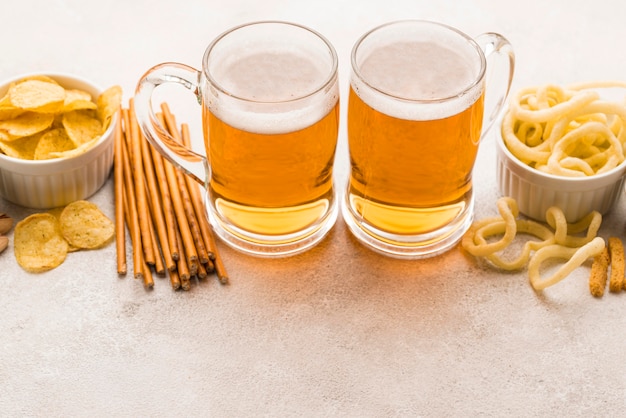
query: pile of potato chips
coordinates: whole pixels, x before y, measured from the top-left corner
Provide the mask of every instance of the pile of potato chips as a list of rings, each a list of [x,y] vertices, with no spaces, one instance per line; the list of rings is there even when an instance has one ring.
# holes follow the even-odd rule
[[[114,223],[94,204],[83,200],[79,200],[69,204],[58,213],[39,213],[31,215],[21,221],[16,225],[14,233],[14,250],[17,262],[24,270],[37,273],[46,271],[57,267],[63,263],[68,253],[80,250],[87,250],[100,248],[112,241],[115,230]]]
[[[94,101],[89,93],[78,89],[66,89],[47,76],[31,76],[12,83],[4,97],[0,98],[0,151],[10,157],[32,160],[42,160],[56,158],[67,158],[81,154],[94,145],[109,126],[114,115],[121,105],[122,95],[121,87],[114,86],[106,90]]]

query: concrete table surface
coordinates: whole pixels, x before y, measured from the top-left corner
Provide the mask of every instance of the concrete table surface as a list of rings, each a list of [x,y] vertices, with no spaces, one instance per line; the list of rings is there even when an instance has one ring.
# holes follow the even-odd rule
[[[157,278],[154,289],[148,290],[130,276],[117,277],[114,244],[98,251],[71,253],[62,266],[43,274],[28,274],[17,265],[11,248],[0,255],[0,416],[155,416],[624,416],[626,408],[626,294],[606,294],[601,300],[591,297],[587,287],[588,265],[577,270],[566,280],[540,294],[530,288],[526,272],[502,273],[477,262],[457,248],[435,258],[418,261],[395,260],[371,252],[352,238],[341,218],[327,238],[310,252],[280,260],[256,259],[219,245],[232,284],[222,287],[213,277],[194,284],[190,291],[173,291],[167,281]],[[277,0],[133,1],[4,1],[0,13],[0,79],[27,72],[56,71],[75,73],[104,86],[120,84],[128,101],[142,72],[159,62],[176,61],[199,67],[204,49],[215,36],[234,25],[254,20],[275,19],[298,22],[319,30],[335,45],[340,58],[342,93],[342,124],[335,174],[339,189],[345,185],[348,165],[345,126],[350,48],[363,32],[386,21],[409,18],[431,19],[452,25],[471,35],[495,30],[508,38],[516,49],[517,65],[513,90],[529,85],[626,78],[626,3],[619,1],[427,1],[417,0],[301,1]],[[496,215],[495,142],[491,134],[483,140],[474,175],[477,217]],[[192,124],[195,141],[200,141],[199,110],[189,95],[172,93],[172,107],[179,120]],[[626,238],[624,197],[604,221],[599,235]],[[113,218],[113,182],[111,178],[91,200]],[[0,199],[0,210],[19,220],[34,212]]]

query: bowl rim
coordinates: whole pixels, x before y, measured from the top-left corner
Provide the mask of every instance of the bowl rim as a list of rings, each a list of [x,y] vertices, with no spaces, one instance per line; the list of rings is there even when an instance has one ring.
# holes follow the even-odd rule
[[[528,165],[520,160],[511,152],[506,144],[500,131],[496,137],[496,143],[499,151],[498,156],[503,154],[509,163],[509,169],[511,164],[515,167],[517,174],[525,173],[531,182],[542,183],[543,186],[561,187],[565,184],[574,186],[589,186],[590,188],[601,187],[619,180],[626,174],[626,159],[617,166],[606,172],[590,176],[574,177],[553,174],[541,171]]]
[[[118,114],[116,111],[107,129],[93,146],[83,153],[75,156],[42,160],[31,160],[12,157],[0,152],[0,165],[24,168],[28,167],[35,168],[57,168],[56,166],[74,163],[80,167],[82,160],[87,159],[97,149],[101,148],[103,143],[107,142],[113,136],[113,132],[118,122]],[[58,82],[62,87],[67,88],[66,83],[74,83],[86,86],[85,90],[92,94],[92,100],[98,99],[93,97],[94,93],[101,94],[104,90],[100,85],[85,78],[74,74],[65,72],[43,71],[20,74],[4,80],[0,80],[0,97],[4,95],[8,89],[10,83],[29,77],[36,76],[47,76]]]

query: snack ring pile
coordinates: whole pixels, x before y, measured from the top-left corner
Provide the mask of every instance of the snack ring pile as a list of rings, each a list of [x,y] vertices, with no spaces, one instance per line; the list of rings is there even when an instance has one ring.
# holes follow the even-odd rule
[[[603,99],[594,88],[626,88],[626,83],[618,82],[599,82],[574,85],[565,88],[554,85],[526,88],[519,91],[510,102],[510,106],[503,119],[501,131],[505,143],[510,151],[521,161],[541,171],[560,176],[575,177],[590,176],[607,172],[621,164],[625,159],[624,147],[626,143],[626,106],[624,102],[615,102]]]

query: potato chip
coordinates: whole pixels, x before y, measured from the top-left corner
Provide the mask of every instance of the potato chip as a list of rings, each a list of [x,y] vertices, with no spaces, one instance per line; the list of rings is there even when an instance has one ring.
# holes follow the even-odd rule
[[[52,114],[31,112],[26,112],[13,119],[0,121],[0,139],[6,141],[10,141],[21,138],[34,135],[45,130],[51,126],[54,120],[54,115]]]
[[[33,111],[47,113],[55,113],[62,109],[65,98],[65,89],[58,84],[35,79],[31,79],[14,84],[10,87],[8,93],[9,98],[12,105],[18,108]]]
[[[67,255],[68,249],[68,244],[61,234],[59,223],[53,215],[45,213],[31,215],[17,223],[14,232],[14,250],[17,262],[24,269],[31,272],[43,272],[54,268],[62,264]]]
[[[7,94],[2,98],[0,100],[0,121],[14,118],[25,112],[24,110],[16,107],[12,105]]]
[[[13,84],[18,84],[27,81],[36,80],[45,82],[59,85],[59,83],[55,80],[45,75],[31,75],[20,79],[20,80]]]
[[[14,141],[4,141],[0,139],[0,150],[5,154],[10,157],[29,160],[33,160],[36,148],[43,133],[37,133],[37,134]]]
[[[69,112],[74,110],[89,109],[93,110],[97,108],[96,104],[92,101],[91,95],[87,92],[81,90],[73,89],[67,89],[63,108],[63,112]]]
[[[49,153],[50,158],[69,158],[77,156],[82,154],[89,150],[93,146],[99,141],[101,137],[97,137],[92,140],[76,148],[71,149],[66,151],[54,151]]]
[[[0,98],[0,152],[15,158],[34,159],[71,158],[82,154],[95,145],[107,129],[114,115],[121,107],[122,91],[118,85],[104,91],[95,101],[89,92],[79,89],[66,89],[53,79],[44,75],[32,75],[11,83],[6,94]],[[39,143],[43,135],[49,133],[44,140]]]
[[[77,110],[63,114],[62,123],[68,135],[77,148],[78,147],[88,142],[101,135],[102,131],[102,124],[92,111],[85,110]]]
[[[42,135],[34,151],[34,160],[42,160],[46,159],[57,158],[53,153],[66,151],[75,149],[75,145],[64,130],[60,129],[54,129],[48,131]]]
[[[114,223],[100,211],[97,205],[87,201],[81,200],[67,205],[60,215],[59,219],[63,236],[72,246],[83,249],[92,249],[99,248],[111,241],[114,235]]]
[[[46,212],[54,216],[59,220],[62,212],[65,208],[65,206],[53,208]],[[76,247],[75,248],[72,244],[68,243],[68,253],[70,253],[80,251],[80,248]]]
[[[120,86],[113,86],[103,92],[97,99],[97,107],[98,117],[103,127],[103,131],[108,128],[114,115],[118,110],[121,105],[122,95],[122,90]]]

